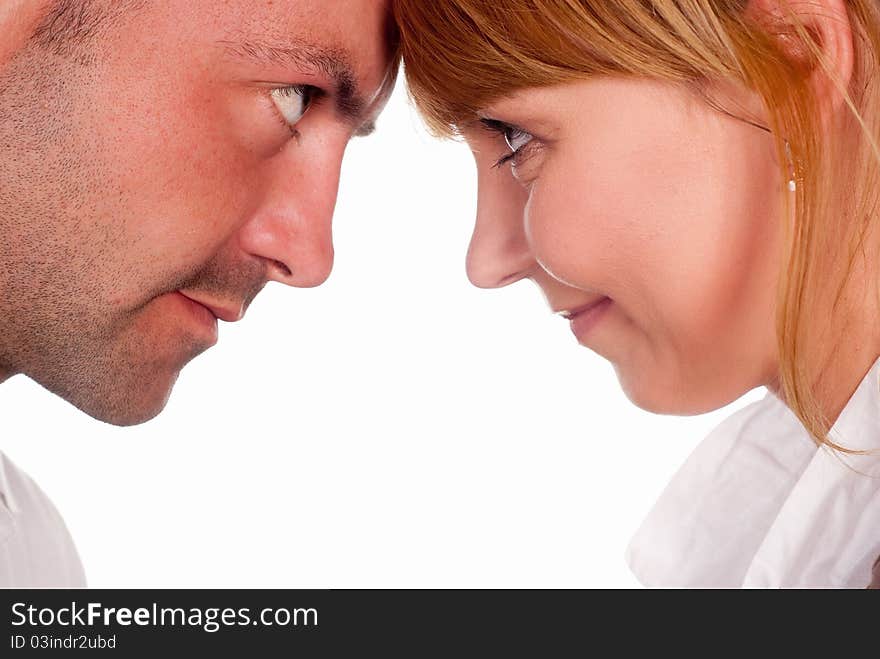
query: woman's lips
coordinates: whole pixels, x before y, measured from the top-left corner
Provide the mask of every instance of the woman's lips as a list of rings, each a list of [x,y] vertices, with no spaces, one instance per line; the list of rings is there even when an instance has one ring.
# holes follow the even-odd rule
[[[610,298],[604,297],[585,305],[569,310],[564,310],[559,313],[570,321],[570,326],[573,333],[577,338],[579,342],[583,343],[586,337],[592,329],[602,318],[613,302]]]

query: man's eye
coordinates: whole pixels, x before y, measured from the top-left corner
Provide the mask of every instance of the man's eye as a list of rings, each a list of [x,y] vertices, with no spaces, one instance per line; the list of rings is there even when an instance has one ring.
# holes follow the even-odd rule
[[[274,103],[287,124],[292,127],[297,124],[313,102],[316,89],[307,85],[293,85],[280,88],[276,88],[271,91],[271,96]]]

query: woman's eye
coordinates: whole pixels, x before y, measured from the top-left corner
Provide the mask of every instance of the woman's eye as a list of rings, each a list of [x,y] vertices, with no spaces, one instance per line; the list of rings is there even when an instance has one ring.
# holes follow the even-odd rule
[[[504,131],[504,135],[505,141],[511,152],[516,153],[534,139],[532,135],[518,128],[508,126]]]
[[[503,138],[510,152],[502,157],[495,163],[496,168],[512,161],[535,139],[533,135],[522,129],[498,120],[486,117],[480,117],[479,124],[491,133],[495,135]]]
[[[305,85],[293,85],[286,87],[271,89],[271,96],[274,103],[287,124],[292,127],[299,121],[311,105],[315,95],[315,88]]]

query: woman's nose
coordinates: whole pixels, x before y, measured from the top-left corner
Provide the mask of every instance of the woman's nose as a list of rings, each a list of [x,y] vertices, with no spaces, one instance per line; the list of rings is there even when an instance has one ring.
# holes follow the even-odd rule
[[[528,193],[508,172],[479,166],[478,197],[476,222],[467,254],[467,275],[472,284],[481,288],[495,288],[502,287],[529,276],[535,265],[535,260],[525,232],[523,219]]]

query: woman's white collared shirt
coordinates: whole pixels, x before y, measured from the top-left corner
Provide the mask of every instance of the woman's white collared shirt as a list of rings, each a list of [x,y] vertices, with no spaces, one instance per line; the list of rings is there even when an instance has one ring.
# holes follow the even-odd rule
[[[865,588],[872,580],[872,567],[880,553],[880,359],[875,361],[832,427],[831,439],[846,448],[874,451],[868,455],[836,454],[827,449],[818,449],[794,414],[772,392],[726,419],[698,446],[671,481],[631,541],[625,556],[632,571],[642,584],[653,587]]]
[[[79,557],[69,533],[58,511],[41,489],[7,457],[0,453],[0,587],[82,587],[86,585],[84,573]]]

